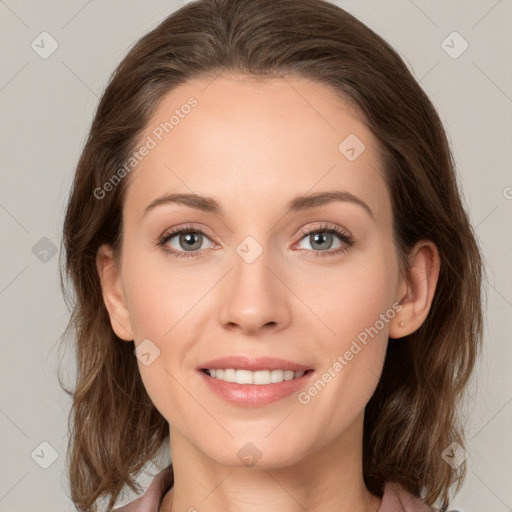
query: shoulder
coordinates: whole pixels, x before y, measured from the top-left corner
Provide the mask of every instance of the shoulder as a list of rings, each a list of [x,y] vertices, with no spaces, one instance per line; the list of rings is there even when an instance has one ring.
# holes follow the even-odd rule
[[[158,512],[161,503],[166,493],[172,486],[174,481],[172,465],[169,466],[161,470],[155,477],[142,496],[119,508],[110,510],[110,512]]]
[[[437,509],[429,507],[419,498],[411,494],[400,485],[389,481],[385,486],[381,504],[377,512],[437,512]]]

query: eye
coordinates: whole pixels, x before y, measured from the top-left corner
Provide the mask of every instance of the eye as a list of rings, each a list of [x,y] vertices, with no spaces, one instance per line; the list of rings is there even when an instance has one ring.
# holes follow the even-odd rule
[[[204,245],[204,242],[209,239],[204,232],[191,226],[186,226],[168,231],[159,239],[158,246],[161,246],[164,251],[170,253],[179,258],[198,257],[198,251],[208,248],[208,244]]]
[[[305,248],[313,250],[313,257],[333,256],[332,255],[347,251],[354,243],[353,237],[342,229],[336,226],[324,225],[311,230],[304,230],[300,232],[303,236],[301,240],[307,241],[310,246]],[[340,241],[338,247],[332,248],[336,238]]]
[[[305,248],[310,252],[312,257],[321,257],[330,256],[347,251],[355,243],[352,236],[339,227],[327,225],[323,225],[314,229],[300,231],[302,235],[301,241],[307,241],[310,246]],[[167,231],[159,240],[157,245],[161,247],[166,252],[178,258],[185,258],[198,257],[201,255],[200,251],[208,248],[208,244],[205,242],[210,240],[203,231],[192,226],[183,226],[181,227]],[[332,248],[338,238],[338,247]]]

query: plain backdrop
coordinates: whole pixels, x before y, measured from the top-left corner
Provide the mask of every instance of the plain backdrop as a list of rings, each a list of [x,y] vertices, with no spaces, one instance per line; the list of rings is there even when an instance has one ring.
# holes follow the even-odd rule
[[[0,272],[1,349],[0,364],[0,511],[75,511],[68,495],[65,461],[69,399],[61,390],[57,378],[57,342],[69,316],[60,289],[58,267],[63,215],[72,177],[99,98],[112,71],[135,41],[185,2],[155,0],[151,1],[62,0],[56,1],[0,0],[0,170],[1,174],[0,197],[1,253]],[[512,373],[510,369],[512,358],[512,280],[511,263],[512,177],[512,0],[389,0],[335,1],[381,35],[399,52],[434,103],[449,134],[467,207],[485,256],[488,279],[484,350],[471,386],[471,399],[468,403],[468,475],[463,488],[453,501],[451,510],[498,512],[512,511],[512,440]],[[159,461],[140,477],[145,486],[162,465]],[[134,499],[128,492],[123,502]],[[68,372],[73,375],[72,360]]]

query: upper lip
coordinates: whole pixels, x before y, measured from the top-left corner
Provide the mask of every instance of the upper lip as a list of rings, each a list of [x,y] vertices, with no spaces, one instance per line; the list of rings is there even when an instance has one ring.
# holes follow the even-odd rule
[[[245,369],[253,371],[279,369],[297,371],[305,371],[311,369],[311,367],[291,361],[273,357],[263,357],[253,358],[241,356],[229,356],[208,361],[202,364],[198,369]]]

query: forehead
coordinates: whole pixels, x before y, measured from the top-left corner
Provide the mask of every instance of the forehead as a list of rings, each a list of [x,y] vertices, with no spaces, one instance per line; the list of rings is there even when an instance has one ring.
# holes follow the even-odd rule
[[[389,215],[389,205],[382,173],[377,140],[354,108],[321,83],[293,76],[264,79],[235,75],[198,79],[182,84],[166,94],[156,107],[137,147],[146,144],[149,148],[130,174],[125,208],[141,211],[152,199],[165,193],[193,193],[215,197],[235,214],[240,208],[282,203],[297,195],[324,190],[343,189],[361,197],[371,205],[377,217]]]

